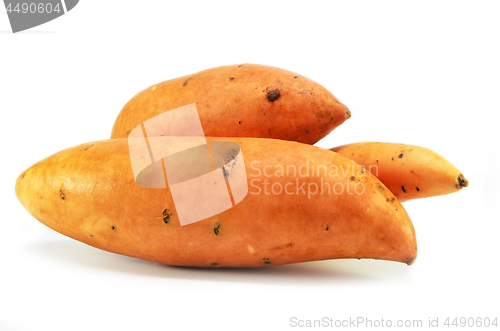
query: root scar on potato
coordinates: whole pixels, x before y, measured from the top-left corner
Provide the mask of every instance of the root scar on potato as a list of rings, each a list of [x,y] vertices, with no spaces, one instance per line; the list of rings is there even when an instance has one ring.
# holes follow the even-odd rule
[[[457,182],[456,187],[459,188],[467,187],[469,183],[469,181],[465,178],[463,174],[460,174],[457,178]]]

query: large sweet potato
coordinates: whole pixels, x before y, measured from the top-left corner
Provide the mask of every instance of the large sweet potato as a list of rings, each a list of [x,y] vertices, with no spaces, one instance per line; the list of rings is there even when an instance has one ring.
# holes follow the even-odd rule
[[[181,226],[169,187],[156,189],[142,187],[137,184],[133,174],[127,139],[114,139],[84,144],[55,154],[33,165],[19,176],[16,183],[16,195],[24,207],[38,220],[54,230],[82,242],[104,250],[170,265],[208,267],[250,267],[276,265],[298,262],[342,258],[366,258],[392,260],[412,264],[417,254],[415,232],[407,213],[391,192],[374,176],[351,160],[330,151],[300,143],[270,139],[246,138],[209,138],[210,145],[221,139],[239,144],[244,161],[248,182],[248,192],[245,198],[231,208],[221,213],[191,224]],[[242,162],[237,158],[232,158],[230,162]],[[192,196],[195,201],[198,197],[195,191]]]

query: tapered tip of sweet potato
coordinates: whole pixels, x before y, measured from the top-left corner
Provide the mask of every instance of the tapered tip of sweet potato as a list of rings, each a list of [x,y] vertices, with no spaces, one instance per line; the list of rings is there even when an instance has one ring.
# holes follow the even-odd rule
[[[411,266],[415,261],[417,257],[416,253],[415,255],[407,259],[405,262],[408,266]]]
[[[413,264],[417,258],[417,251],[418,253],[416,238],[414,230],[412,228],[412,231],[410,235],[406,238],[406,244],[402,250],[401,253],[401,258],[399,261],[404,263],[408,265],[409,266]]]
[[[349,109],[346,107],[345,116],[345,120],[349,119],[351,117],[351,113]]]
[[[460,189],[464,187],[468,187],[469,183],[469,181],[465,178],[463,174],[460,174],[457,178],[456,186],[459,190]]]

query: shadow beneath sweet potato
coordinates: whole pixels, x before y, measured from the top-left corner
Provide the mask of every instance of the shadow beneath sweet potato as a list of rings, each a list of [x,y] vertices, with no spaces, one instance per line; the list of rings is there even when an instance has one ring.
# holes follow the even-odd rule
[[[96,269],[106,272],[123,273],[145,277],[154,277],[200,281],[214,281],[297,286],[335,286],[339,285],[381,282],[402,283],[410,281],[413,268],[401,263],[385,261],[348,259],[320,261],[254,268],[215,268],[211,269],[169,266],[111,253],[69,239],[67,240],[43,241],[36,242],[27,247],[28,251],[39,256],[59,263],[70,264],[87,269]]]

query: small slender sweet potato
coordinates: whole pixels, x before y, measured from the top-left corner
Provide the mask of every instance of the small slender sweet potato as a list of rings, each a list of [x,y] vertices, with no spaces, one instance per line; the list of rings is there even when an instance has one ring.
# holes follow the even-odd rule
[[[351,160],[324,149],[300,143],[270,139],[244,138],[210,138],[209,143],[213,153],[216,142],[221,140],[233,142],[240,146],[242,159],[231,157],[226,164],[244,162],[248,183],[248,193],[240,202],[223,212],[194,223],[181,226],[170,187],[156,189],[141,187],[134,178],[127,139],[114,139],[84,144],[57,153],[33,165],[19,176],[16,183],[16,195],[28,212],[45,225],[65,235],[97,248],[116,253],[171,265],[206,267],[253,267],[338,258],[370,258],[413,263],[417,252],[414,228],[405,210],[390,191],[374,176]],[[191,197],[201,211],[204,205],[194,187]],[[218,149],[220,155],[233,155],[231,150]],[[168,177],[168,185],[173,185]]]
[[[149,119],[167,111],[190,104],[196,105],[205,135],[215,137],[241,137],[272,138],[314,144],[351,116],[350,111],[335,96],[322,86],[303,76],[289,71],[269,66],[252,64],[242,64],[218,67],[159,83],[142,91],[132,98],[123,108],[117,118],[112,129],[111,138],[127,138],[132,129]]]
[[[333,148],[331,150],[343,156],[351,159],[369,169],[371,173],[375,175],[393,192],[400,202],[415,199],[450,194],[468,186],[468,181],[456,167],[439,154],[426,148],[410,145],[393,143],[363,142],[350,144]]]

